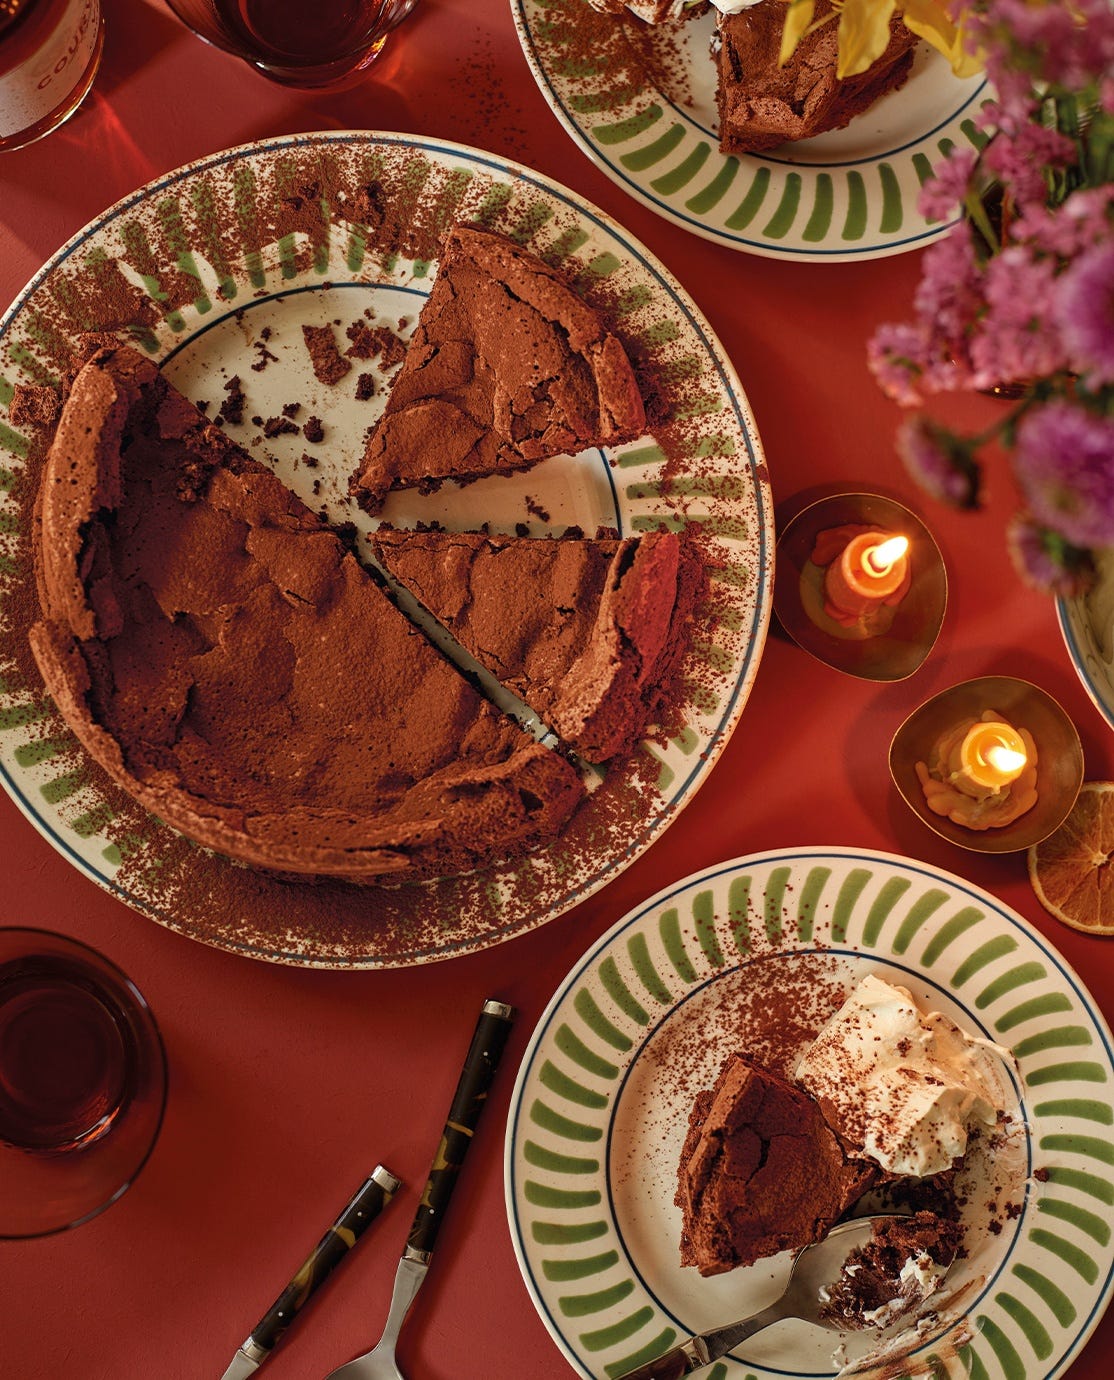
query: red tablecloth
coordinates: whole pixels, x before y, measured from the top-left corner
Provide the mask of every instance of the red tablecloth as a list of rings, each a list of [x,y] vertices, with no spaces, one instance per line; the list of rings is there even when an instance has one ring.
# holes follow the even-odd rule
[[[347,93],[313,99],[275,86],[189,34],[154,0],[108,0],[104,64],[88,106],[46,141],[0,158],[0,305],[6,305],[52,252],[101,210],[155,176],[201,155],[263,136],[321,129],[381,129],[447,137],[510,157],[561,181],[614,216],[669,267],[707,315],[746,386],[765,449],[780,517],[821,484],[888,492],[925,516],[950,571],[950,601],[942,635],[929,662],[911,679],[888,687],[853,679],[816,662],[772,626],[753,693],[733,737],[698,796],[650,851],[589,901],[537,931],[483,953],[406,971],[346,974],[275,967],[218,952],[159,928],[78,874],[8,800],[0,797],[5,922],[53,927],[88,941],[125,967],[151,1001],[166,1040],[172,1080],[162,1138],[136,1186],[98,1219],[61,1237],[0,1245],[0,1375],[6,1380],[196,1380],[220,1375],[234,1348],[376,1159],[421,1184],[481,1000],[495,994],[519,1008],[520,1016],[425,1289],[403,1334],[399,1358],[410,1377],[566,1377],[570,1370],[535,1312],[515,1262],[504,1209],[502,1139],[515,1066],[551,993],[587,945],[636,903],[683,875],[738,855],[789,845],[857,845],[926,860],[987,888],[1033,923],[1083,976],[1108,1019],[1114,1014],[1114,944],[1061,927],[1035,901],[1022,854],[988,857],[950,847],[915,819],[891,785],[885,757],[894,730],[914,707],[945,686],[979,674],[1015,674],[1043,685],[1076,721],[1090,779],[1114,778],[1114,738],[1075,677],[1050,600],[1021,586],[1008,562],[1003,529],[1015,501],[1006,475],[992,475],[986,511],[960,517],[923,499],[893,456],[897,409],[884,399],[867,371],[864,345],[879,321],[905,316],[921,262],[918,253],[851,265],[787,264],[705,243],[634,202],[572,145],[532,81],[505,0],[423,0],[364,85]],[[268,1365],[273,1380],[318,1378],[378,1336],[413,1198],[377,1224]],[[1114,1320],[1107,1318],[1071,1369],[1072,1380],[1106,1377],[1114,1345]],[[988,403],[955,404],[973,418]]]

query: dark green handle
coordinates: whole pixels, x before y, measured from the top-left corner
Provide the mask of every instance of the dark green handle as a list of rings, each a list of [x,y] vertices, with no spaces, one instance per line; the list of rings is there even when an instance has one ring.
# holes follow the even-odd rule
[[[250,1342],[263,1352],[270,1352],[298,1313],[392,1198],[401,1181],[381,1164],[360,1187],[295,1275],[250,1334]]]
[[[489,1000],[484,1005],[469,1048],[440,1142],[408,1238],[408,1249],[425,1253],[432,1252],[441,1223],[507,1041],[514,1017],[514,1009],[499,1001]]]

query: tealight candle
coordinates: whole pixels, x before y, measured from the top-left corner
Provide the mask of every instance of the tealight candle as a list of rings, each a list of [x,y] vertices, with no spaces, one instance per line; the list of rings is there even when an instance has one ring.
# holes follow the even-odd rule
[[[1035,741],[1025,728],[1017,729],[990,709],[976,719],[967,719],[940,736],[935,745],[929,765],[918,761],[916,771],[927,805],[933,812],[967,828],[980,830],[1009,824],[1033,807],[1037,800],[1037,753]]]
[[[892,606],[900,602],[909,585],[909,540],[906,536],[873,529],[846,534],[837,529],[828,534],[833,541],[837,536],[843,538],[840,549],[832,554],[826,564],[823,587],[825,612],[841,623],[861,622],[883,606]],[[827,553],[818,541],[814,559]]]
[[[1020,734],[1008,722],[992,721],[979,721],[970,727],[956,751],[957,773],[952,782],[962,789],[962,782],[968,782],[977,788],[998,791],[1017,779],[1025,769],[1028,759],[1026,746]]]

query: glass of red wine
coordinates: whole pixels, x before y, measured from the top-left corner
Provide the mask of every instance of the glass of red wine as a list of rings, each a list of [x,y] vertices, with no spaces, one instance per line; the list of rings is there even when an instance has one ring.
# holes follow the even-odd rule
[[[98,952],[74,940],[43,929],[0,927],[0,1238],[38,1237],[82,1224],[114,1202],[134,1181],[156,1142],[166,1100],[166,1063],[161,1037],[148,1005],[132,981]]]
[[[356,83],[379,55],[390,33],[413,9],[418,0],[318,0],[310,7],[302,0],[166,0],[170,8],[195,34],[213,45],[240,58],[274,81],[308,89],[335,90]]]

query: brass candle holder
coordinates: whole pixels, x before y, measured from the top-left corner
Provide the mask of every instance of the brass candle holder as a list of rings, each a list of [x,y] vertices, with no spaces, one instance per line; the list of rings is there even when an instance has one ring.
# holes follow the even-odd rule
[[[1037,686],[1012,677],[988,676],[957,684],[926,701],[905,720],[892,739],[889,756],[891,777],[908,806],[938,835],[967,850],[988,853],[1019,852],[1044,839],[1061,825],[1074,804],[1083,780],[1083,754],[1077,731],[1060,704]],[[1035,745],[1035,802],[1015,819],[1000,825],[977,829],[933,810],[926,799],[924,779],[942,744],[957,742],[965,725],[979,722],[989,712]],[[1017,789],[1028,789],[1032,776],[1019,776]],[[932,789],[942,796],[934,779]]]
[[[940,551],[925,525],[905,506],[878,494],[848,493],[821,499],[800,512],[786,526],[777,543],[773,608],[786,632],[807,652],[838,670],[863,679],[887,682],[905,679],[920,667],[938,638],[947,604],[947,579]],[[831,587],[827,564],[817,563],[834,546],[833,565],[855,532],[865,530],[908,538],[908,585],[892,604],[878,598],[866,616],[838,621],[832,614],[827,592]]]

